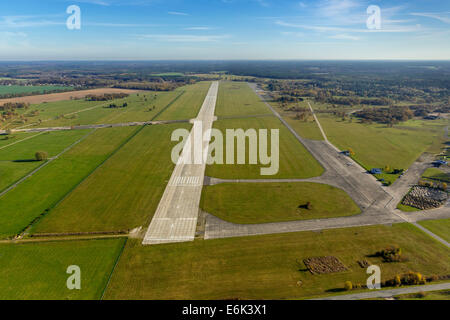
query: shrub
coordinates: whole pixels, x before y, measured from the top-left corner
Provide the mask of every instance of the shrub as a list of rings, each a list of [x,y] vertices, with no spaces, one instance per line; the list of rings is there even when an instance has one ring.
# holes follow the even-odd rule
[[[382,257],[385,262],[398,262],[403,261],[401,248],[397,247],[398,246],[394,246],[392,247],[388,247],[376,253],[376,256],[378,256]]]
[[[48,159],[48,155],[47,152],[41,151],[37,151],[35,155],[35,159],[38,161],[43,161]]]
[[[409,285],[415,285],[424,284],[424,279],[421,273],[417,272],[413,272],[411,271],[409,272],[403,276],[403,283]]]
[[[353,285],[351,281],[346,281],[344,284],[344,289],[347,291],[349,291],[353,289]]]
[[[398,275],[397,274],[394,278],[394,282],[393,280],[395,286],[397,286],[397,287],[401,285],[402,281],[401,282],[401,277]]]

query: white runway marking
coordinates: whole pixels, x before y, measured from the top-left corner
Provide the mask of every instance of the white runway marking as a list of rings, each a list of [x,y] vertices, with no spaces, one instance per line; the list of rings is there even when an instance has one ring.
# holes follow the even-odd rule
[[[193,241],[195,237],[197,222],[199,211],[199,206],[206,166],[205,164],[186,164],[180,161],[175,168],[142,243],[146,245],[165,243]],[[208,130],[212,128],[219,84],[218,82],[213,82],[197,117],[196,121],[202,121],[202,128],[203,134]],[[191,141],[194,141],[194,128],[190,134]],[[187,154],[187,143],[181,154]],[[207,148],[209,142],[203,142],[203,147]]]

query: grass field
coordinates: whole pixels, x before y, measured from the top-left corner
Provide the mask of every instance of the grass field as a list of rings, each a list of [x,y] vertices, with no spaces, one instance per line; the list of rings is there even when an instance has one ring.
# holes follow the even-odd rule
[[[319,119],[329,140],[335,145],[342,150],[348,150],[350,147],[356,153],[354,159],[367,169],[376,168],[383,168],[388,164],[391,168],[406,169],[425,151],[437,140],[443,136],[442,124],[430,124],[426,125],[421,122],[413,120],[407,122],[400,126],[389,128],[381,124],[370,124],[372,125],[357,123],[355,119],[352,123],[327,115],[319,114]]]
[[[279,106],[277,102],[273,101],[272,100],[271,104],[277,111],[296,132],[302,137],[307,139],[316,140],[323,140],[323,137],[318,126],[313,117],[312,114],[304,121],[302,120],[295,119],[296,114],[295,112],[285,111]],[[305,108],[309,108],[306,101],[304,101],[299,103],[300,107]]]
[[[55,156],[87,134],[90,130],[75,130],[73,131],[64,131],[46,132],[39,134],[34,134],[34,137],[20,142],[14,143],[21,140],[12,141],[10,145],[6,145],[0,148],[0,160],[22,160],[22,161],[35,159],[35,153],[38,151],[43,151],[47,152],[50,158]]]
[[[108,240],[69,241],[22,244],[0,244],[0,269],[3,276],[0,279],[0,299],[17,300],[41,299],[46,300],[54,299],[61,300],[100,299],[111,273],[116,260],[124,245],[125,239]],[[70,275],[65,272],[70,265],[78,265],[81,270],[81,290],[69,290],[65,284]]]
[[[178,99],[166,110],[159,115],[155,120],[187,120],[192,119],[196,117],[204,101],[211,84],[210,82],[200,82],[193,85],[183,87],[176,90],[178,92],[184,92],[182,96]]]
[[[43,86],[26,86],[12,85],[10,86],[0,85],[0,96],[1,96],[5,94],[12,94],[33,93],[37,92],[40,93],[44,93],[47,91],[59,90],[63,90],[67,91],[72,89],[71,87],[59,86],[51,86],[47,85]]]
[[[202,195],[201,208],[205,211],[226,221],[242,224],[263,223],[298,220],[327,218],[352,215],[360,213],[360,209],[344,191],[327,185],[312,183],[240,183],[238,184],[222,184],[205,187]],[[308,209],[304,207],[309,201],[312,207]]]
[[[422,177],[423,178],[424,178],[427,180],[450,183],[450,175],[439,169],[435,168],[428,168],[424,173]]]
[[[443,219],[441,220],[433,220],[423,221],[419,222],[419,224],[428,229],[440,237],[444,239],[448,242],[450,242],[450,219]]]
[[[127,98],[104,102],[89,102],[89,104],[82,100],[60,102],[49,108],[45,107],[45,111],[40,114],[39,118],[46,119],[50,119],[50,121],[46,121],[41,124],[37,123],[35,127],[46,126],[50,127],[57,126],[65,126],[93,124],[120,123],[139,121],[147,121],[151,120],[162,110],[181,93],[173,91],[174,92],[160,92],[162,93],[147,92],[131,95]],[[125,103],[129,105],[125,108],[104,108],[112,103],[119,105]],[[61,105],[66,106],[65,110]]]
[[[0,192],[1,192],[8,187],[14,183],[19,180],[27,174],[35,169],[39,166],[43,164],[42,162],[24,162],[4,161],[0,161]]]
[[[57,203],[70,191],[106,159],[129,137],[140,128],[128,127],[98,130],[60,157],[15,188],[0,198],[0,238],[14,235],[20,232],[35,219]]]
[[[230,119],[216,121],[213,126],[220,130],[224,135],[227,129],[268,129],[270,135],[270,129],[279,129],[279,136],[280,140],[279,151],[280,161],[278,174],[271,176],[261,176],[260,168],[270,166],[258,164],[254,165],[246,164],[242,165],[238,164],[230,165],[222,164],[216,164],[207,166],[206,175],[217,178],[232,179],[248,179],[271,178],[307,178],[322,175],[323,169],[320,165],[287,128],[275,117],[270,116],[268,117],[252,118]],[[235,163],[237,163],[237,151],[235,151]],[[224,160],[227,154],[224,150]],[[248,158],[248,147],[247,149],[247,160]],[[271,138],[268,138],[269,143]],[[268,150],[271,150],[269,145]]]
[[[297,299],[335,293],[343,287],[345,281],[364,284],[367,278],[366,269],[360,267],[356,261],[364,259],[380,266],[382,271],[382,280],[390,279],[396,275],[412,270],[426,275],[450,273],[450,257],[448,249],[408,223],[390,226],[378,226],[330,230],[319,232],[308,232],[203,241],[199,240],[191,243],[173,244],[142,247],[139,240],[130,240],[117,266],[105,296],[106,299]],[[347,267],[349,271],[333,274],[313,275],[306,270],[302,261],[308,257],[335,255]],[[400,263],[383,263],[380,258],[367,257],[390,245],[397,245],[402,248],[404,256],[408,257],[408,261]]]
[[[270,110],[252,90],[247,83],[241,82],[220,82],[219,90],[215,114],[219,117],[231,117],[253,115],[272,114]]]
[[[32,232],[37,233],[107,231],[129,230],[136,227],[148,225],[155,211],[174,166],[171,161],[171,149],[174,143],[170,141],[171,132],[177,128],[189,128],[190,124],[172,124],[174,125],[154,126],[146,127],[92,175],[85,181],[33,228]]]

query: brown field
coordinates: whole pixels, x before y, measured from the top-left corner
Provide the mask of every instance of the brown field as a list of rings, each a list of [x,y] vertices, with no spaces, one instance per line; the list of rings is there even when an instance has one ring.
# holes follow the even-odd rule
[[[54,102],[66,100],[70,100],[72,96],[72,98],[77,98],[79,99],[91,94],[95,95],[99,95],[109,93],[124,93],[131,94],[135,93],[142,92],[142,90],[136,90],[113,88],[100,88],[96,89],[85,90],[75,91],[70,91],[66,92],[49,94],[41,95],[27,96],[14,98],[4,99],[0,99],[0,105],[10,102],[21,102],[33,104],[38,104],[46,102]]]

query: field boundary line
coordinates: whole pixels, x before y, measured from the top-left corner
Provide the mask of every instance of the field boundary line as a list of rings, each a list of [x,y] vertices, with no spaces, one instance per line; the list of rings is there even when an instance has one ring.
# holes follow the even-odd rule
[[[163,113],[178,100],[181,96],[185,94],[186,91],[184,90],[170,102],[158,112],[155,115],[150,121],[155,121],[157,117],[158,117]]]
[[[7,145],[0,147],[0,150],[2,150],[8,147],[19,143],[33,138],[43,134],[44,133],[46,132],[41,132],[37,134],[30,137],[25,138],[21,140],[17,141]]]
[[[81,142],[94,132],[96,130],[91,131],[82,137],[66,148],[58,154],[45,162],[40,166],[29,173],[11,185],[6,189],[0,193],[0,198],[4,196],[5,194],[14,189],[26,180],[31,177],[36,173],[51,163],[55,160],[59,159],[62,155],[68,151]]]
[[[126,245],[128,241],[128,238],[126,238],[122,247],[117,257],[114,265],[112,269],[106,284],[101,295],[100,300],[104,300],[103,299],[108,287],[113,275],[117,265],[118,264],[123,253],[125,249]]]
[[[51,205],[39,215],[17,235],[22,236],[30,229],[39,222],[39,221],[50,213],[56,207],[63,201],[79,186],[100,168],[125,145],[136,136],[139,132],[143,130],[146,126],[141,126],[133,133],[128,137],[114,150],[108,155],[106,157],[101,163],[92,170],[77,183],[64,195],[57,201]]]

